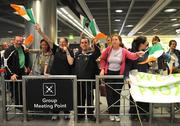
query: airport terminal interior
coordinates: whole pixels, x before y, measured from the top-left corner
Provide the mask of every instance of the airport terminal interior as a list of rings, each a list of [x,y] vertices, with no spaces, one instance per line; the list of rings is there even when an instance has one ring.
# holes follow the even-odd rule
[[[0,0],[0,87],[0,126],[180,126],[180,0]]]

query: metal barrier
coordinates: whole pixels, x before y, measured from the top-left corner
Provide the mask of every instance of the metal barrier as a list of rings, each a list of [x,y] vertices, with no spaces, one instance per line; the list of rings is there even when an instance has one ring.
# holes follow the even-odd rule
[[[169,103],[164,104],[160,103],[150,103],[150,122],[152,122],[153,116],[153,115],[157,115],[161,114],[159,115],[167,114],[165,115],[169,114],[170,116],[170,122],[173,123],[175,118],[175,113],[178,113],[180,110],[180,103],[176,103],[179,104],[179,108],[178,106],[176,110],[175,107],[176,109],[175,105],[177,105],[173,103],[167,104]],[[167,70],[165,73],[161,70],[159,70],[149,69],[148,73],[154,74],[167,75],[168,75]],[[155,106],[155,108],[159,107],[158,108],[160,107],[160,112],[158,113],[154,113],[153,109]],[[166,109],[167,112],[163,113],[163,108]]]
[[[3,118],[3,110],[2,106],[3,102],[2,97],[2,84],[4,81],[5,80],[1,77],[3,76],[1,72],[0,76],[1,74],[0,79],[0,122],[2,122]]]
[[[106,86],[106,90],[108,86],[108,88],[109,88],[119,95],[120,95],[120,98],[113,103],[112,105],[107,108],[108,110],[112,107],[124,107],[123,115],[125,115],[129,116],[129,114],[126,114],[125,109],[125,108],[130,106],[125,105],[125,100],[127,100],[132,103],[134,103],[134,105],[136,108],[137,114],[139,118],[140,123],[142,126],[141,118],[139,116],[139,110],[142,110],[148,114],[150,113],[145,110],[143,110],[139,105],[138,107],[135,101],[131,101],[129,98],[129,94],[130,94],[129,90],[128,86],[125,86],[125,85],[124,82],[110,83],[108,83],[108,80],[111,79],[115,80],[120,79],[124,80],[122,75],[106,75],[104,76],[96,76],[96,94],[98,94],[96,98],[98,104],[99,100],[99,86],[100,86],[99,82],[103,79],[107,80],[105,84]],[[100,112],[100,107],[97,103],[96,109],[97,109],[96,113],[97,117],[97,122],[101,121],[100,120],[100,116],[105,115],[111,115],[109,114],[103,114],[107,111],[105,110]],[[123,100],[123,102],[124,100],[123,105],[114,105],[118,102],[121,101],[121,96]],[[111,86],[114,85],[122,85],[118,87],[121,87],[117,89],[115,89]],[[128,94],[122,95],[121,92],[123,91],[127,91],[129,92]],[[124,87],[121,86],[123,86],[124,84]],[[116,113],[115,115],[117,115]]]
[[[27,116],[30,115],[61,115],[59,114],[48,113],[44,113],[32,112],[27,110],[26,89],[27,83],[25,83],[29,80],[41,79],[45,80],[50,79],[70,80],[74,81],[73,82],[73,104],[74,102],[73,106],[74,114],[77,115],[77,81],[76,76],[68,76],[70,75],[64,76],[54,75],[52,76],[23,76],[23,78],[24,79],[13,82],[9,80],[2,80],[2,90],[3,106],[2,104],[3,112],[3,120],[6,121],[7,119],[7,115],[11,114],[15,114],[15,115],[19,114],[23,115],[24,118],[22,119],[25,121],[27,121]],[[14,99],[15,104],[11,104],[14,102],[9,103],[8,97],[9,89],[11,93],[10,98],[11,100]],[[14,108],[14,113],[11,113],[12,108]],[[20,110],[20,114],[19,111],[17,114],[16,109],[18,109]],[[76,120],[77,120],[75,115],[74,118]],[[66,115],[68,114],[64,114],[62,115]]]
[[[175,108],[175,104],[173,103],[165,103],[167,104],[161,103],[156,104],[158,103],[150,103],[150,113],[151,111],[150,116],[150,122],[152,122],[154,115],[159,116],[165,115],[169,115],[170,119],[170,122],[173,123],[174,123],[176,113],[177,113],[177,115],[180,110],[179,107],[176,111]],[[159,112],[155,112],[154,113],[153,108],[157,108],[160,109]]]
[[[23,114],[21,110],[22,110],[23,107],[22,102],[22,80],[13,81],[9,80],[4,80],[4,77],[2,77],[2,108],[3,120],[6,121],[8,117],[7,115],[11,115],[18,114],[16,115]],[[15,110],[19,109],[18,110],[18,111]]]
[[[154,113],[153,107],[154,109],[154,104],[150,103],[149,104],[149,112],[146,110],[145,110],[136,104],[138,103],[133,100],[130,100],[128,97],[128,95],[122,95],[121,93],[121,96],[122,98],[128,100],[130,103],[134,103],[135,105],[138,117],[141,126],[143,125],[140,117],[142,114],[142,116],[145,115],[149,115],[149,124],[151,125]],[[100,83],[99,85],[100,80],[105,79],[122,79],[123,77],[124,76],[116,75],[107,75],[103,76],[96,76],[96,91],[97,96],[96,99],[98,104],[99,100],[99,89]],[[174,105],[176,104],[171,103],[170,105],[169,103],[169,108],[170,122],[173,123],[175,118],[175,114],[179,112],[180,111],[178,107],[177,106],[177,110],[175,112],[175,107]],[[100,120],[100,116],[103,115],[110,115],[108,114],[102,114],[107,111],[101,111],[100,113],[100,106],[98,105],[96,106],[97,112],[96,110],[97,114],[96,113],[97,117],[97,122],[101,121]],[[123,87],[121,91],[128,91],[130,95],[130,93],[128,87],[126,90],[125,86],[126,87],[124,83],[124,89]],[[125,100],[124,100],[123,104],[124,110],[125,110],[125,107],[129,107],[131,106],[126,106],[125,104]],[[124,112],[123,110],[123,115],[125,115],[129,116],[129,114],[125,114],[125,111]],[[161,109],[161,115],[166,114],[168,113],[163,113]],[[117,93],[120,95],[120,93],[115,90],[113,91]],[[143,111],[144,113],[145,114],[140,113],[139,110]],[[155,113],[156,115],[160,113]],[[105,85],[108,85],[106,82]],[[168,105],[167,103],[166,105]]]
[[[176,118],[180,118],[177,116],[180,115],[180,103],[175,103],[177,104],[172,104],[171,110],[175,112],[173,113],[172,114],[172,121],[170,122],[174,123],[174,121]],[[174,114],[174,115],[173,116],[173,114]]]
[[[17,114],[23,115],[23,120],[27,122],[28,116],[29,115],[59,115],[61,114],[44,113],[46,114],[40,113],[35,113],[27,110],[26,95],[26,88],[27,84],[26,83],[28,80],[41,79],[45,80],[50,79],[62,79],[72,80],[73,82],[73,103],[74,119],[75,123],[77,122],[78,118],[78,117],[83,116],[88,118],[91,115],[96,117],[96,122],[99,123],[100,121],[100,116],[110,115],[109,114],[105,114],[106,110],[100,111],[100,90],[99,92],[100,81],[103,79],[107,80],[111,79],[122,79],[123,77],[124,76],[116,75],[96,76],[96,80],[90,79],[81,79],[77,80],[76,76],[70,75],[64,76],[66,75],[55,75],[51,76],[23,76],[23,81],[19,80],[15,82],[13,82],[9,80],[4,80],[4,78],[3,77],[1,81],[2,89],[2,110],[3,115],[2,116],[4,121],[8,120],[8,115]],[[128,116],[130,115],[125,112],[126,107],[130,107],[125,104],[125,100],[134,103],[136,108],[138,117],[141,124],[142,125],[141,119],[139,115],[139,110],[142,109],[141,107],[136,104],[136,102],[130,100],[129,97],[129,93],[124,95],[120,94],[120,92],[125,91],[129,92],[129,90],[128,86],[124,86],[124,88],[116,89],[112,89],[114,88],[110,87],[108,81],[105,82],[107,83],[104,83],[115,92],[120,95],[121,95],[122,100],[124,101],[121,107],[121,108],[124,107],[123,115]],[[145,114],[149,114],[150,119],[149,120],[150,124],[152,122],[153,112],[153,104],[150,104],[150,110]],[[171,122],[173,122],[175,113],[174,108],[174,104],[171,104]],[[16,101],[17,98],[21,99],[21,98],[20,94],[16,94],[16,91],[21,92],[21,91],[22,90],[22,102],[19,100]],[[116,103],[112,103],[114,104],[108,108],[107,106],[107,110],[112,107],[116,107]],[[20,111],[16,111],[17,107]],[[115,84],[119,84],[121,83],[117,83]],[[112,84],[113,86],[113,83],[109,83]],[[121,85],[123,84],[124,85],[122,82]],[[22,89],[21,88],[22,85]],[[95,93],[94,92],[95,89]]]
[[[77,105],[78,103],[77,108],[77,117],[80,121],[82,118],[86,118],[86,117],[91,119],[94,118],[94,110],[96,110],[97,103],[96,99],[94,102],[94,90],[96,90],[95,84],[95,80],[93,79],[78,79],[77,82]],[[95,97],[97,97],[97,95],[95,92]],[[96,106],[94,104],[95,101]]]

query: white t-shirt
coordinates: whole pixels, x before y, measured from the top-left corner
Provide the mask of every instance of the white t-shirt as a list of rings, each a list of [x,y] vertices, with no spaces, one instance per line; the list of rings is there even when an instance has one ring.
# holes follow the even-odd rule
[[[122,48],[120,48],[116,50],[114,49],[113,48],[108,59],[109,67],[108,65],[108,70],[115,71],[119,71],[121,66],[120,65],[120,64],[122,60]]]
[[[0,51],[1,57],[1,58],[5,58],[4,57],[5,50],[1,50],[3,51]]]
[[[178,67],[179,66],[178,57],[174,54],[176,53],[171,53],[171,57],[172,55],[175,59],[175,67]]]

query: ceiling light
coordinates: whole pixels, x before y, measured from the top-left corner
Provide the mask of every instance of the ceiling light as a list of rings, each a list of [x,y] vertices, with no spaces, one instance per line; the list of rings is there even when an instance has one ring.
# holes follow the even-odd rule
[[[141,19],[133,28],[128,34],[128,36],[132,36],[142,28],[151,20],[160,12],[171,2],[174,0],[154,0],[156,1],[155,4],[153,4],[152,8],[147,11],[147,12]]]
[[[180,34],[180,29],[176,29],[176,33],[179,34]]]
[[[118,29],[114,29],[114,31],[118,31]]]
[[[122,10],[115,10],[116,13],[122,13],[124,11]]]
[[[63,7],[59,9],[62,10],[67,16],[69,14]]]
[[[122,21],[120,19],[115,19],[114,21],[118,22]]]
[[[172,27],[175,27],[180,26],[180,24],[173,24]]]
[[[133,25],[126,25],[126,27],[133,27]]]
[[[67,7],[62,7],[64,8],[57,9],[57,12],[58,16],[59,16],[65,20],[67,21],[78,29],[82,32],[84,33],[91,38],[95,37],[85,28],[84,29],[80,22],[79,18],[77,18],[75,14]]]
[[[73,40],[74,38],[73,34],[70,34],[68,38],[70,39],[68,40]]]
[[[178,19],[174,18],[172,19],[170,20],[172,21],[176,21]]]
[[[158,32],[153,32],[154,35],[158,34],[156,33]]]
[[[153,29],[153,31],[157,31],[159,29]]]
[[[167,9],[163,11],[167,13],[175,12],[178,10],[174,8],[170,8],[172,9]]]
[[[9,34],[10,32],[10,34],[14,32],[12,31],[8,31]]]

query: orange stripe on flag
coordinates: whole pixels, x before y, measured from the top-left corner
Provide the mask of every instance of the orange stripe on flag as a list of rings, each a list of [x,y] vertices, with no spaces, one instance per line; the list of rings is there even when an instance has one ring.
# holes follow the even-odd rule
[[[108,37],[103,33],[99,33],[94,37],[99,40],[100,39],[106,39]]]
[[[25,39],[24,44],[26,46],[28,46],[33,42],[34,38],[32,34],[31,34]]]
[[[14,4],[10,4],[10,5],[18,14],[22,16],[25,15],[26,15],[26,11],[23,7],[22,9],[23,6],[18,5]]]

